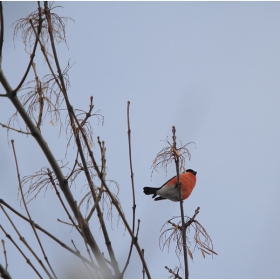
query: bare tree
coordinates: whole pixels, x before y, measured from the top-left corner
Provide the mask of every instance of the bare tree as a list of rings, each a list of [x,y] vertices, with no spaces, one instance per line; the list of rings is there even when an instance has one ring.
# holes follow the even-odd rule
[[[18,183],[19,192],[25,213],[20,213],[6,201],[0,198],[0,208],[24,245],[37,261],[36,266],[29,258],[6,230],[4,224],[0,225],[1,230],[7,238],[18,250],[22,256],[39,277],[58,278],[48,257],[39,233],[44,234],[66,250],[80,259],[92,278],[123,278],[131,259],[133,247],[137,251],[142,267],[143,278],[151,276],[144,255],[144,250],[137,241],[140,227],[140,220],[136,221],[136,204],[134,192],[134,177],[132,161],[131,133],[129,115],[129,101],[127,107],[128,145],[129,152],[133,218],[131,225],[127,220],[118,197],[118,184],[115,193],[106,177],[106,149],[104,141],[97,139],[101,160],[97,160],[98,156],[93,154],[92,147],[94,142],[93,129],[89,120],[94,117],[101,121],[103,117],[98,112],[94,112],[93,96],[89,100],[89,108],[85,110],[75,108],[70,99],[68,93],[70,82],[68,73],[71,68],[69,63],[62,69],[57,50],[57,44],[61,42],[66,43],[66,36],[65,29],[68,18],[62,17],[55,13],[55,3],[46,2],[42,4],[38,1],[36,10],[15,23],[14,37],[20,32],[26,51],[31,56],[27,67],[16,87],[12,88],[4,73],[4,69],[0,68],[0,80],[5,92],[1,97],[9,99],[16,111],[8,120],[6,124],[0,123],[7,131],[12,131],[20,136],[27,135],[34,138],[47,160],[48,165],[41,168],[33,174],[21,177],[16,141],[11,140]],[[42,191],[53,190],[69,220],[60,222],[71,226],[84,242],[86,255],[77,248],[73,240],[71,247],[53,235],[50,231],[42,227],[32,219],[32,214],[29,210],[29,203]],[[169,245],[173,237],[177,244],[176,254],[184,253],[185,278],[188,278],[187,252],[191,257],[191,251],[186,231],[191,225],[195,231],[194,238],[196,246],[203,254],[214,253],[211,239],[205,230],[195,218],[199,211],[199,207],[192,218],[185,218],[182,200],[180,200],[181,222],[176,223],[171,219],[166,223],[172,227],[164,230],[160,237],[162,248]],[[112,233],[104,221],[104,212],[112,214],[113,209],[117,212],[130,238],[130,243],[124,268],[120,268],[110,237]],[[47,144],[42,127],[45,118],[49,118],[52,124],[57,124],[67,137],[67,141],[65,145],[66,155],[70,146],[75,146],[75,156],[73,160],[70,156],[66,164],[57,159]],[[163,150],[158,154],[154,163],[154,169],[161,165],[165,167],[170,162],[175,161],[177,174],[179,181],[179,170],[184,168],[184,153],[191,156],[185,146],[176,148],[175,126],[173,132],[173,144]],[[11,215],[15,215],[30,225],[45,261],[43,261],[24,238],[19,230]],[[104,249],[98,242],[89,224],[96,215],[98,224],[104,238],[106,253],[102,253]],[[42,55],[46,63],[47,72],[42,78],[38,73],[34,57],[38,54]],[[3,8],[1,2],[0,7],[0,65],[2,60],[2,50],[4,38],[4,29]],[[81,178],[86,181],[82,198],[78,200],[71,186],[79,183]],[[0,274],[2,278],[10,278],[4,240],[2,243],[6,265],[0,264]],[[175,278],[179,278],[179,273],[167,268]],[[201,241],[201,235],[206,239]]]
[[[127,266],[121,271],[117,262],[107,227],[104,222],[102,204],[107,203],[115,208],[131,238],[131,243],[136,249],[143,264],[146,275],[150,277],[149,271],[145,261],[135,233],[135,218],[131,227],[126,219],[116,194],[112,192],[106,180],[106,162],[104,142],[99,142],[102,158],[99,166],[91,149],[92,141],[92,128],[88,118],[99,116],[92,112],[93,108],[93,97],[90,98],[89,111],[74,109],[68,96],[69,81],[68,77],[69,65],[63,70],[61,68],[55,43],[66,42],[65,29],[67,18],[61,17],[54,12],[55,7],[53,3],[44,2],[43,7],[38,1],[38,9],[26,17],[17,21],[15,27],[15,34],[20,31],[26,50],[31,49],[30,61],[24,74],[17,87],[13,89],[6,78],[1,67],[0,72],[0,80],[6,92],[3,97],[9,98],[16,110],[15,114],[9,119],[7,125],[1,124],[4,128],[34,137],[48,161],[49,167],[42,168],[33,175],[20,178],[14,143],[13,147],[22,200],[28,217],[24,217],[5,202],[1,201],[2,208],[7,207],[22,218],[29,222],[39,243],[48,265],[47,269],[40,260],[39,262],[49,277],[57,278],[46,256],[37,233],[38,229],[51,236],[51,234],[34,223],[28,210],[25,195],[36,195],[44,188],[50,187],[54,189],[61,203],[69,218],[69,222],[79,233],[85,242],[85,246],[89,248],[95,259],[87,259],[75,250],[65,247],[70,252],[76,255],[94,268],[94,276],[105,278],[122,278]],[[68,147],[73,139],[76,146],[76,157],[72,165],[60,165],[47,144],[41,131],[42,121],[44,117],[48,116],[57,123],[61,123],[61,112],[64,108],[67,112],[66,120],[69,136]],[[110,259],[105,259],[88,223],[95,211],[97,215]],[[82,175],[86,178],[88,191],[78,205],[69,186],[74,183],[77,178]],[[35,55],[38,50],[38,45],[50,71],[42,79],[38,77],[34,60]],[[2,54],[4,28],[3,21],[3,10],[1,5],[1,23],[0,54]],[[81,212],[81,205],[86,201],[88,205],[93,200],[93,204],[87,216]],[[19,123],[21,119],[25,123],[25,128],[15,128],[12,124]],[[26,83],[26,78],[30,73],[33,68],[34,80]],[[28,191],[24,194],[22,185],[29,185]],[[96,176],[101,184],[96,185],[93,180]],[[69,172],[66,176],[63,171],[67,167]],[[63,243],[51,237],[61,245]],[[64,195],[62,199],[60,192]]]

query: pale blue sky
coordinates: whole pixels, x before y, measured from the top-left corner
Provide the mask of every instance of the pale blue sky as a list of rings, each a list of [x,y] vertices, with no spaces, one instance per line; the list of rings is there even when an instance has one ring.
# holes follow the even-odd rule
[[[190,145],[191,161],[186,163],[186,167],[197,171],[197,184],[191,196],[184,204],[186,214],[191,216],[198,205],[202,209],[196,219],[206,228],[211,237],[218,256],[202,258],[199,252],[194,253],[194,261],[189,260],[191,278],[280,278],[279,256],[280,194],[280,2],[57,2],[65,9],[57,9],[58,14],[72,17],[76,22],[68,21],[66,33],[69,50],[62,43],[58,48],[62,67],[75,62],[69,73],[71,84],[69,94],[74,107],[87,110],[89,98],[93,94],[95,107],[105,118],[104,126],[97,126],[97,121],[92,119],[95,140],[98,135],[106,142],[107,152],[108,179],[116,180],[120,187],[120,199],[130,222],[132,205],[127,142],[126,107],[127,101],[131,101],[132,150],[137,204],[136,217],[141,220],[139,239],[140,246],[145,249],[145,256],[153,278],[166,278],[170,276],[163,266],[175,267],[179,263],[172,250],[162,252],[158,245],[161,226],[170,218],[179,214],[179,204],[168,201],[155,202],[141,191],[144,185],[159,186],[175,173],[175,166],[169,166],[167,178],[162,169],[150,179],[152,160],[165,144],[159,140],[171,139],[171,126],[176,125],[178,139],[185,143],[192,141],[196,143],[196,148]],[[28,56],[23,51],[20,36],[16,38],[14,50],[12,22],[36,9],[36,2],[4,2],[5,38],[3,53],[3,70],[13,87],[17,85],[28,62]],[[56,223],[55,218],[67,219],[64,214],[58,214],[61,208],[53,191],[48,189],[45,199],[43,193],[30,205],[35,221],[45,228],[51,223],[53,233],[69,245],[76,234],[67,227]],[[0,134],[1,148],[1,198],[21,209],[17,200],[17,187],[12,152],[7,143],[6,131],[2,129]],[[22,176],[30,174],[47,164],[34,140],[11,132],[17,146]],[[43,239],[49,257],[59,277],[63,277],[68,263],[67,254],[47,238]],[[64,134],[58,139],[56,130],[46,118],[42,131],[57,159],[64,159]],[[128,251],[128,233],[123,234],[121,222],[110,236],[121,267]],[[15,265],[11,257],[22,259],[7,240],[9,268],[13,277],[35,277],[31,269],[23,261]],[[141,265],[135,250],[130,266],[125,277],[130,278],[141,278]],[[0,99],[0,122],[5,123],[13,111],[7,99]],[[18,226],[24,226],[24,236],[30,240],[32,235],[30,228],[19,220]],[[38,55],[35,60],[40,74],[44,75],[44,70],[39,66],[43,59]],[[91,224],[95,235],[99,237],[99,230]],[[75,192],[80,195],[81,186],[76,186]],[[18,240],[14,232],[7,226],[11,235]],[[97,147],[92,150],[97,156],[99,152]],[[43,212],[48,212],[51,216],[46,215],[42,220]],[[4,260],[0,253],[0,263]]]

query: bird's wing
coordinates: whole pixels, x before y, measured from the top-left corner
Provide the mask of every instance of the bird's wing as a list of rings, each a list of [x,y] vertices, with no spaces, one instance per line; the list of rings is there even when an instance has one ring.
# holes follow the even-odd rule
[[[176,176],[174,176],[171,178],[163,184],[160,188],[161,188],[166,185],[169,181],[173,180]]]

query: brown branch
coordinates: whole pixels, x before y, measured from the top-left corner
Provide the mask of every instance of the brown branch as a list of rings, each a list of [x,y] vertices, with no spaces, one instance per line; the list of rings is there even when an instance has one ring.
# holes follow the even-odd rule
[[[98,143],[100,147],[101,155],[101,162],[102,164],[101,169],[101,173],[104,180],[105,180],[106,174],[106,159],[105,154],[106,150],[104,141],[103,140],[101,144],[101,142],[99,136],[98,139]],[[93,213],[98,206],[102,196],[104,188],[102,184],[102,182],[100,188],[100,189],[93,206],[90,211],[86,220],[89,221]]]
[[[109,188],[104,180],[97,164],[94,157],[86,138],[82,131],[81,130],[83,138],[87,148],[88,152],[98,176],[110,197],[111,201],[114,205],[118,212],[123,222],[131,237],[134,241],[134,245],[136,248],[139,256],[145,268],[147,275],[148,278],[151,278],[146,262],[142,254],[141,248],[140,247],[127,221],[121,208],[112,193],[111,193]]]
[[[76,207],[73,196],[69,188],[68,182],[62,173],[61,169],[58,164],[52,153],[41,134],[39,130],[35,126],[16,96],[13,95],[12,89],[7,80],[1,68],[0,69],[0,80],[3,86],[7,92],[9,98],[25,122],[30,131],[32,135],[38,143],[44,153],[50,164],[59,182],[60,187],[64,194],[76,218],[78,217],[78,210]],[[104,259],[98,246],[96,242],[89,229],[88,225],[84,219],[82,227],[83,226],[87,234],[87,241],[95,256],[102,269],[104,273],[109,273],[107,265],[104,264]],[[133,234],[123,214],[121,209],[118,205],[104,180],[103,180],[98,167],[89,146],[87,144],[87,149],[89,150],[89,154],[99,177],[103,184],[121,217],[125,225],[128,230],[131,237],[134,238]],[[150,278],[147,265],[142,255],[142,253],[138,243],[136,241],[134,244],[140,257],[143,264],[144,264],[147,275]],[[82,135],[84,139],[84,135],[82,134]],[[65,102],[69,105],[69,103]]]
[[[199,212],[200,208],[201,207],[197,207],[197,209],[196,209],[194,214],[193,217],[188,220],[185,224],[185,226],[186,228],[190,226],[193,222],[198,222],[195,219]],[[167,222],[173,226],[175,228],[181,229],[179,230],[182,231],[182,226],[178,226],[180,225],[174,223],[169,220]]]
[[[53,29],[51,19],[50,11],[48,7],[47,2],[44,2],[45,10],[44,10],[48,24],[48,30],[50,38],[51,45],[58,74],[59,79],[61,84],[62,90],[66,103],[69,114],[72,129],[76,138],[76,142],[83,165],[84,171],[95,202],[96,202],[96,194],[94,188],[87,166],[83,151],[81,145],[79,137],[79,129],[81,132],[82,130],[73,111],[73,107],[71,106],[67,95],[66,88],[58,59],[53,36]],[[103,215],[98,204],[97,207],[97,212],[100,223],[104,237],[105,241],[110,257],[112,261],[114,270],[118,278],[120,273],[117,262],[107,230],[103,219]],[[108,270],[108,268],[102,260],[101,266],[104,266],[104,271]],[[75,127],[74,122],[74,118],[76,123],[79,127],[78,131]]]
[[[82,234],[77,225],[76,225],[64,203],[57,188],[53,178],[51,174],[51,172],[49,168],[47,168],[49,178],[51,183],[54,188],[59,199],[65,211],[68,216],[68,217],[72,223],[72,227],[73,225],[81,235],[82,235]]]
[[[143,263],[142,266],[142,279],[145,279],[145,269]],[[142,252],[144,258],[144,249],[142,249]]]
[[[86,136],[84,132],[81,128],[78,122],[77,123],[77,124],[82,135],[85,144],[92,162],[95,169],[100,180],[102,184],[105,188],[111,200],[111,201],[116,208],[121,218],[131,237],[134,241],[134,245],[136,246],[137,251],[144,266],[147,274],[148,278],[152,278],[151,277],[149,273],[147,265],[143,256],[137,240],[132,232],[131,228],[129,226],[120,206],[118,202],[109,189],[103,177],[102,172],[100,172],[99,168],[96,162],[92,152]],[[71,112],[74,112],[73,111],[72,107],[68,108],[70,109],[69,115],[71,116]],[[69,103],[67,96],[65,97],[66,103],[66,104],[70,104]],[[87,166],[86,166],[83,161],[85,172],[87,170]],[[79,141],[77,141],[78,149],[82,149],[79,145]],[[78,136],[76,139],[79,140]],[[73,113],[74,117],[75,117],[74,113]],[[83,153],[80,154],[83,155]],[[87,174],[87,172],[84,173]]]
[[[7,93],[8,98],[9,98],[15,107],[29,129],[32,135],[38,143],[44,153],[52,168],[59,182],[60,187],[64,194],[66,199],[74,214],[76,218],[79,216],[79,211],[76,207],[74,199],[69,187],[68,183],[66,179],[62,173],[61,169],[48,146],[37,127],[34,124],[24,108],[17,97],[13,93],[13,91],[4,74],[0,67],[0,80]],[[100,265],[103,272],[109,277],[111,273],[103,258],[100,250],[90,230],[87,222],[84,219],[82,225],[84,228],[84,230],[87,234],[87,241],[91,248],[97,260]]]
[[[105,241],[110,257],[112,261],[114,270],[117,275],[118,278],[120,273],[117,261],[115,257],[111,242],[104,222],[103,215],[103,214],[97,201],[97,197],[95,192],[94,187],[88,168],[87,164],[81,145],[79,138],[78,132],[77,130],[76,141],[80,156],[82,161],[84,173],[85,173],[94,201],[96,204],[97,215],[99,219]],[[86,137],[85,140],[88,145],[87,139]]]
[[[0,29],[1,27],[0,34],[0,67],[2,67],[2,51],[4,39],[4,22],[3,13],[3,9],[2,0],[0,3],[0,26],[1,24]]]
[[[49,61],[47,53],[45,48],[39,37],[39,35],[38,35],[32,22],[32,20],[30,23],[36,37],[36,38],[40,44],[42,53],[43,53],[45,59],[52,74],[52,76],[53,76],[56,83],[62,92],[62,88],[59,82],[59,81],[56,76],[53,69],[52,69],[50,61]]]
[[[80,130],[83,134],[85,132],[84,131],[81,126],[77,120],[72,108],[73,107],[67,106],[70,110],[69,115],[72,115],[79,127],[79,130],[74,128],[74,124],[72,126],[76,135],[76,142],[81,159],[82,160],[83,170],[86,176],[95,204],[91,212],[92,214],[96,206],[97,214],[101,227],[102,231],[105,241],[111,260],[112,261],[114,270],[117,276],[115,277],[119,277],[120,272],[118,266],[109,236],[107,229],[104,222],[103,215],[98,202],[99,198],[96,194],[94,187],[88,168],[87,164],[81,144],[79,136],[79,132]],[[103,147],[102,151],[102,155],[104,160],[103,163],[105,160],[105,155],[104,153],[106,149]],[[103,179],[104,178],[105,170],[102,175]],[[101,190],[100,194],[100,198],[101,198],[102,192]],[[67,97],[65,99],[67,100],[69,104],[70,104]],[[86,136],[85,140],[88,144]],[[102,185],[101,188],[102,190]]]
[[[32,133],[26,132],[19,130],[16,129],[1,123],[0,124],[3,128],[7,128],[8,130],[12,130],[17,132],[20,133],[28,135],[32,135],[30,134]]]
[[[36,84],[37,91],[38,95],[39,107],[39,111],[37,125],[37,127],[39,130],[42,122],[43,111],[44,105],[44,95],[42,90],[41,83],[38,77],[36,69],[36,66],[34,62],[32,62],[32,67],[34,72]]]
[[[182,279],[182,277],[180,277],[178,273],[179,271],[179,269],[177,273],[176,273],[171,269],[167,267],[169,266],[165,266],[165,269],[167,269],[169,273],[173,274],[174,275],[174,279]]]
[[[64,80],[58,59],[56,50],[54,42],[53,32],[53,28],[51,18],[50,10],[49,10],[47,2],[44,2],[44,12],[47,20],[48,26],[48,31],[55,62],[58,73],[58,76],[60,81],[62,92],[64,96],[69,114],[70,119],[72,128],[75,136],[76,137],[76,141],[87,179],[95,201],[96,201],[96,195],[94,191],[92,182],[86,164],[86,162],[79,139],[79,135],[75,128],[73,119],[75,116],[73,109],[69,102],[64,81]],[[92,251],[95,255],[98,262],[104,272],[108,276],[112,274],[109,268],[104,260],[96,242],[93,243],[93,237],[91,233],[91,242],[89,243]],[[76,211],[77,215],[76,217],[80,224],[82,231],[87,238],[87,242],[89,242],[88,235],[90,232],[87,221],[83,218],[80,212],[76,206]],[[114,267],[116,274],[120,274],[119,273],[118,265],[113,252],[111,248],[111,242],[106,241],[107,248],[109,249],[109,253],[111,257],[116,265]],[[102,218],[101,211],[97,214],[99,214],[102,230],[106,240],[108,240],[108,234],[106,229]],[[98,206],[97,209],[98,212]]]
[[[39,258],[37,255],[29,245],[25,239],[20,233],[11,219],[8,214],[5,210],[1,204],[0,205],[0,206],[5,215],[16,232],[19,237],[19,240],[23,242],[24,246],[25,245],[35,258],[42,267],[48,276],[48,277],[52,278],[51,275],[46,268],[43,263]]]
[[[78,159],[77,161],[78,157],[78,150],[77,152],[75,162],[73,167],[71,171],[67,177],[66,180],[68,181],[74,173],[75,172],[75,168],[78,163]],[[66,158],[66,155],[65,156]]]
[[[175,151],[173,145],[167,140],[161,140],[168,144],[168,146],[163,148],[156,156],[152,164],[151,169],[152,167],[151,178],[152,176],[154,171],[161,167],[167,172],[167,166],[174,161],[174,152],[177,157],[179,157],[179,169],[184,171],[185,162],[185,158],[188,157],[189,161],[191,159],[191,155],[189,151],[186,147],[190,144],[196,144],[193,142],[189,142],[186,144],[182,146],[182,142],[179,148],[177,145],[176,149]]]
[[[37,48],[39,37],[41,30],[41,20],[39,20],[38,30],[37,32],[38,36],[36,36],[36,39],[34,45],[33,50],[30,56],[30,60],[24,75],[22,79],[16,88],[13,92],[14,92],[15,95],[19,89],[20,89],[24,82],[28,74],[33,63],[33,58],[34,60],[36,50]],[[31,25],[33,25],[32,22],[31,18],[29,21]],[[41,15],[40,10],[39,11],[39,15]],[[40,8],[41,7],[37,8],[40,9]]]
[[[83,120],[80,125],[82,126],[80,127],[83,127],[87,121],[92,115],[91,114],[93,107],[94,109],[93,100],[93,96],[91,96],[90,99],[89,111],[85,114],[85,118]]]
[[[96,201],[95,201],[93,206],[90,211],[86,219],[89,222],[90,219],[95,210],[98,206],[101,199],[103,193],[102,188],[101,186],[99,193],[96,197]],[[90,193],[92,192],[88,193],[88,196]]]
[[[186,225],[184,225],[187,230],[187,226],[188,227],[194,222],[196,217],[199,213],[200,207],[196,207],[198,208],[196,209],[194,214],[192,218],[189,219],[187,223],[184,224]]]
[[[20,177],[19,170],[16,153],[14,145],[14,141],[12,138],[11,142],[14,155],[15,162],[16,166],[17,175],[19,186],[20,191],[22,199],[25,209],[30,221],[32,221],[31,224],[31,226],[35,235],[42,252],[47,263],[54,277],[57,278],[50,264],[46,255],[43,247],[39,237],[38,235],[30,214],[26,204],[22,188]],[[51,275],[45,270],[49,277],[51,277]]]
[[[3,252],[5,260],[5,265],[6,263],[5,268],[7,271],[8,267],[8,263],[6,250],[5,246],[5,242],[2,238],[1,242],[3,247]]]
[[[188,263],[187,252],[186,232],[186,228],[184,220],[184,213],[183,202],[181,192],[180,172],[179,167],[179,157],[180,155],[176,147],[176,130],[175,126],[172,127],[172,131],[173,137],[172,135],[173,141],[173,154],[175,161],[177,176],[179,197],[180,203],[181,218],[182,224],[182,232],[183,246],[185,273],[185,279],[188,279],[189,277]]]
[[[33,222],[34,226],[39,230],[48,236],[56,242],[65,249],[67,250],[78,257],[83,261],[84,261],[91,266],[96,269],[99,270],[99,269],[94,263],[89,261],[84,257],[79,254],[78,254],[64,243],[62,242],[50,233],[41,227],[37,224]],[[27,218],[13,208],[2,199],[0,199],[0,204],[4,205],[6,207],[18,216],[24,220],[31,224],[32,222]]]
[[[209,235],[202,225],[194,218],[199,214],[199,206],[195,211],[195,212],[192,218],[185,216],[186,220],[189,220],[184,224],[188,227],[192,226],[194,230],[194,247],[192,252],[189,246],[187,248],[188,255],[193,259],[193,251],[198,248],[202,254],[203,258],[205,258],[205,253],[210,255],[217,254],[213,249],[213,244],[211,239]],[[180,222],[177,224],[172,222],[172,220],[177,218],[181,220],[181,216],[177,216],[167,221],[162,227],[161,231],[167,224],[171,224],[173,227],[165,229],[161,234],[159,241],[160,248],[163,250],[166,245],[169,251],[170,244],[172,240],[177,242],[175,252],[180,262],[179,255],[183,253],[182,230],[182,226],[180,226]],[[189,242],[189,238],[187,237],[188,245],[193,242]]]
[[[135,212],[136,208],[135,197],[134,178],[134,176],[132,164],[132,160],[131,143],[131,135],[130,122],[129,113],[130,101],[128,101],[127,104],[127,120],[128,132],[127,130],[128,138],[129,151],[130,171],[131,177],[132,197],[132,215],[133,213],[132,222],[132,232],[134,236],[135,228]],[[122,272],[122,275],[124,275],[130,261],[131,255],[132,255],[133,243],[134,242],[132,238],[129,251],[126,263]]]
[[[43,279],[39,272],[37,270],[31,262],[26,256],[16,243],[8,233],[7,235],[7,233],[2,226],[1,224],[0,227],[2,231],[3,231],[6,236],[14,245],[22,255],[25,259],[26,261],[32,268],[38,276],[39,277],[42,279]]]

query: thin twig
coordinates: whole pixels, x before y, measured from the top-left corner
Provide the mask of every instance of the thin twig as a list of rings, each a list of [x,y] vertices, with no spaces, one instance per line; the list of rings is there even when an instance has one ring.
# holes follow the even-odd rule
[[[199,212],[200,208],[201,207],[197,207],[197,209],[196,209],[194,214],[192,218],[189,218],[189,219],[185,224],[186,229],[188,227],[194,222],[196,222],[196,220],[195,219]],[[179,225],[172,222],[171,221],[171,220],[166,221],[170,224],[175,228],[181,229],[179,230],[182,231],[182,227]]]
[[[39,109],[37,125],[37,127],[39,130],[42,122],[43,111],[44,105],[44,96],[43,91],[41,86],[41,82],[37,74],[36,68],[36,64],[32,61],[32,67],[34,72],[36,85],[36,90],[38,94]]]
[[[61,91],[62,91],[62,88],[58,80],[56,75],[55,74],[53,69],[52,69],[50,61],[49,61],[47,53],[43,44],[40,39],[38,34],[37,33],[33,24],[32,21],[30,23],[34,32],[34,33],[36,37],[36,38],[40,44],[41,48],[41,50],[45,58],[49,68],[51,72],[53,77]]]
[[[6,250],[5,243],[5,242],[2,238],[1,242],[3,247],[3,252],[5,260],[5,265],[6,263],[5,268],[7,271],[8,267],[8,263]]]
[[[129,113],[130,101],[128,101],[127,104],[127,120],[128,132],[127,130],[128,138],[129,151],[130,171],[131,177],[132,197],[132,215],[133,213],[132,222],[132,232],[134,236],[135,228],[135,212],[136,208],[135,197],[134,178],[134,176],[132,164],[132,160],[131,143],[131,137],[130,120]],[[123,276],[127,268],[132,254],[133,244],[133,239],[131,239],[131,242],[129,251],[126,263],[122,272],[122,274]]]
[[[68,216],[68,217],[72,223],[72,227],[73,225],[81,235],[82,234],[80,230],[74,221],[69,212],[61,197],[59,192],[57,188],[53,178],[51,172],[49,168],[47,168],[49,178],[51,183],[54,188],[59,199],[65,211]]]
[[[198,208],[196,209],[194,214],[192,218],[189,219],[187,223],[185,223],[185,227],[187,230],[187,226],[188,227],[194,222],[196,217],[199,213],[200,207],[196,207]]]
[[[16,88],[15,90],[14,88],[14,94],[16,94],[19,89],[20,89],[24,82],[28,74],[33,63],[33,58],[34,60],[36,50],[38,43],[39,37],[41,30],[41,25],[42,23],[40,19],[39,22],[37,34],[39,35],[34,37],[36,37],[33,50],[30,56],[30,60],[24,75],[22,79]],[[29,21],[31,25],[33,25],[32,22],[31,18]],[[39,10],[39,15],[41,15],[40,11]],[[37,8],[40,9],[40,8],[41,7]]]
[[[105,151],[106,153],[105,143],[103,140],[101,144],[101,142],[99,136],[98,139],[98,143],[100,147],[101,155],[101,161],[102,165],[101,168],[101,172],[103,179],[104,180],[105,180],[106,174],[106,160]],[[89,221],[91,217],[95,210],[98,206],[102,196],[104,187],[103,188],[102,182],[100,188],[98,195],[96,197],[96,201],[95,201],[93,206],[90,211],[86,220]]]
[[[194,241],[194,246],[192,252],[189,246],[187,247],[187,251],[192,260],[193,258],[193,253],[195,249],[199,250],[202,254],[203,258],[205,258],[205,253],[210,255],[217,254],[213,249],[213,244],[211,239],[209,235],[202,225],[194,218],[199,214],[199,206],[195,211],[195,212],[192,218],[185,216],[185,218],[188,222],[184,223],[186,227],[192,227],[194,231],[194,235],[193,237]],[[159,247],[163,250],[165,246],[169,249],[171,241],[176,241],[176,247],[175,252],[180,262],[179,254],[183,254],[182,230],[181,222],[177,223],[172,222],[172,220],[177,219],[181,220],[181,216],[177,216],[167,221],[162,227],[161,232],[165,226],[172,225],[172,227],[166,229],[161,233],[159,241],[160,242]],[[193,242],[190,242],[186,234],[188,245],[191,245]]]
[[[143,263],[142,266],[142,278],[145,279],[145,269]],[[142,249],[142,252],[144,258],[144,249]]]
[[[57,278],[55,273],[52,268],[52,267],[49,262],[42,245],[40,239],[38,235],[30,214],[26,204],[23,192],[20,178],[19,169],[18,165],[17,158],[14,145],[14,141],[13,139],[11,140],[14,156],[15,162],[16,164],[17,176],[22,199],[26,212],[30,220],[32,221],[31,226],[33,230],[39,245],[46,261],[54,277]],[[50,278],[50,275],[49,276]]]
[[[14,128],[8,126],[4,124],[0,123],[0,124],[3,128],[7,128],[8,130],[12,130],[17,132],[20,133],[28,135],[31,135],[31,133],[22,131],[23,130],[18,130]]]
[[[7,233],[2,226],[1,224],[0,226],[1,230],[3,231],[6,236],[14,245],[22,255],[25,259],[26,261],[32,268],[38,276],[39,277],[42,279],[43,279],[39,272],[37,270],[31,262],[19,247],[9,234],[7,234]]]
[[[188,264],[187,252],[186,233],[186,227],[184,221],[184,213],[183,202],[181,192],[180,174],[179,165],[179,157],[178,152],[176,148],[176,130],[175,126],[172,127],[173,141],[173,154],[175,161],[177,176],[179,197],[180,203],[181,218],[182,224],[182,233],[184,258],[185,272],[185,279],[188,279],[189,277]]]
[[[78,159],[77,161],[78,157],[78,154],[79,156],[78,151],[77,152],[75,162],[73,167],[71,171],[67,177],[66,180],[68,181],[74,173],[75,172],[75,168],[78,163]],[[66,158],[66,155],[65,156]]]
[[[3,11],[2,0],[0,3],[0,22],[1,26],[0,29],[1,27],[0,34],[0,67],[2,67],[2,51],[4,39],[4,26]]]
[[[181,279],[183,278],[179,276],[178,272],[176,273],[171,269],[167,267],[169,266],[165,266],[165,269],[167,269],[169,273],[173,274],[175,279]]]

